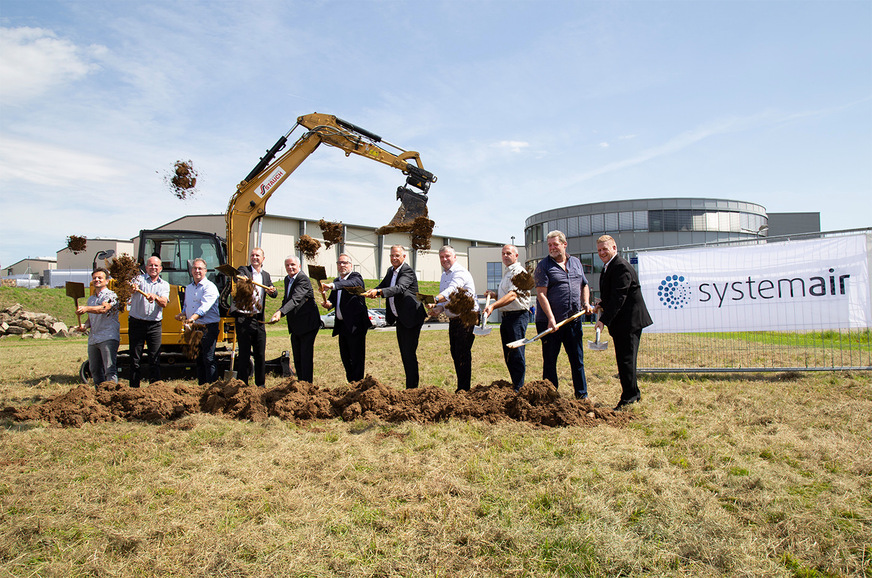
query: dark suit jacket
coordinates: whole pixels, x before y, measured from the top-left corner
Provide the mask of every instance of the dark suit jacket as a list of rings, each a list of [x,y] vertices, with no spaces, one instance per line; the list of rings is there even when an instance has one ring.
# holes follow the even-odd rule
[[[345,280],[338,277],[333,281],[334,288],[328,296],[328,300],[336,309],[341,311],[342,317],[342,328],[352,334],[368,331],[371,325],[365,299],[362,295],[353,295],[347,291],[341,291],[341,296],[339,302],[336,301],[336,296],[339,290],[354,286],[364,288],[365,286],[362,276],[356,272],[351,272]],[[338,335],[340,328],[338,323],[334,325],[333,336]]]
[[[616,255],[607,267],[600,277],[600,292],[602,311],[600,319],[609,329],[610,334],[621,333],[628,334],[642,329],[653,323],[643,299],[641,289],[636,270],[621,255]]]
[[[253,271],[250,265],[239,266],[237,270],[239,274],[252,280],[253,275]],[[261,284],[269,287],[273,286],[270,275],[266,270],[262,269],[261,273],[262,277],[262,281]],[[261,302],[260,305],[260,312],[257,316],[258,319],[263,320],[264,316],[265,303]],[[231,314],[236,311],[235,303],[231,307]],[[264,296],[269,296],[265,289],[263,291]],[[275,294],[272,298],[278,297]]]
[[[318,330],[320,326],[320,318],[314,296],[312,285],[308,277],[300,271],[293,279],[289,276],[285,276],[285,293],[280,311],[287,319],[289,333],[299,335]]]
[[[400,266],[395,286],[390,286],[393,275],[393,266],[389,269],[383,280],[375,289],[382,289],[382,293],[385,298],[394,297],[398,316],[394,315],[389,304],[386,304],[386,321],[391,324],[397,321],[404,326],[410,328],[421,325],[426,317],[426,311],[423,305],[417,298],[418,288],[417,277],[407,262]]]

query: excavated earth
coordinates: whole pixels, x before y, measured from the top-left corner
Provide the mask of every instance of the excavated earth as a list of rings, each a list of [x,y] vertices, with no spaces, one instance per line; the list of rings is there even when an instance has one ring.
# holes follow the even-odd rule
[[[548,381],[529,382],[516,393],[508,382],[500,381],[474,387],[470,392],[456,394],[431,386],[401,391],[385,385],[368,375],[359,382],[326,389],[291,378],[272,388],[265,389],[245,384],[239,380],[219,381],[207,386],[184,383],[175,385],[159,382],[140,388],[109,382],[97,386],[83,385],[33,406],[21,408],[8,407],[0,412],[0,418],[18,421],[39,420],[56,426],[77,427],[84,424],[126,420],[163,423],[196,413],[207,413],[240,420],[263,421],[272,416],[300,423],[328,419],[357,420],[379,420],[393,423],[409,421],[425,424],[456,418],[481,420],[492,423],[504,421],[527,422],[539,427],[581,426],[590,427],[602,424],[624,426],[633,418],[631,413],[596,407],[588,400],[562,398]]]

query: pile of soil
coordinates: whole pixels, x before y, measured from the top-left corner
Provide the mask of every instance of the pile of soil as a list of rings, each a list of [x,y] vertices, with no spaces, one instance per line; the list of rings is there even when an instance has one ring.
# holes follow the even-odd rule
[[[166,175],[164,179],[171,191],[178,199],[183,200],[196,194],[196,188],[198,173],[194,168],[190,160],[185,161],[179,160],[174,163],[173,170],[170,174]]]
[[[594,426],[605,424],[622,427],[633,419],[632,413],[594,407],[589,400],[577,400],[560,397],[549,381],[529,382],[517,393],[507,381],[496,381],[489,385],[479,385],[466,393],[453,394],[443,389],[430,386],[407,390],[398,390],[384,385],[367,375],[362,381],[329,389],[322,389],[310,383],[289,379],[270,389],[262,389],[238,380],[218,381],[205,387],[187,383],[174,386],[160,381],[143,388],[130,388],[125,384],[107,382],[97,386],[82,385],[37,405],[18,409],[10,407],[0,411],[0,418],[18,421],[39,420],[55,425],[77,427],[84,424],[126,420],[132,421],[165,422],[196,413],[206,413],[244,420],[262,421],[270,417],[301,423],[322,419],[377,420],[393,423],[409,421],[425,424],[443,421],[453,418],[482,420],[491,423],[507,421],[527,422],[541,427]]]
[[[465,288],[462,288],[452,292],[445,306],[447,310],[454,314],[467,326],[475,326],[479,321],[479,314],[474,311],[476,303],[475,296]]]
[[[134,289],[132,282],[140,272],[139,265],[137,261],[127,254],[122,254],[121,256],[114,259],[108,268],[110,275],[115,281],[114,291],[118,299],[118,304],[119,308],[123,308],[128,302],[132,296]]]
[[[429,250],[431,246],[431,237],[435,222],[424,216],[416,218],[412,224],[410,233],[411,247],[413,251],[425,250]]]
[[[73,254],[77,254],[81,253],[85,251],[87,246],[87,241],[86,237],[82,236],[70,235],[67,239],[67,247]]]
[[[343,239],[343,226],[341,222],[328,222],[323,219],[319,220],[319,226],[325,240],[325,249],[329,249],[332,245],[341,243]]]
[[[295,246],[297,250],[303,253],[307,260],[313,261],[321,245],[320,241],[311,237],[308,235],[302,235],[299,239]]]

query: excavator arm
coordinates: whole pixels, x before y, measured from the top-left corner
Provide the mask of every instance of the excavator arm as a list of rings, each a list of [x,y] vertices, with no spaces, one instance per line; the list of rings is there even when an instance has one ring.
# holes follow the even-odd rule
[[[419,153],[402,149],[382,140],[380,136],[331,115],[314,113],[299,117],[295,126],[274,145],[240,184],[230,201],[226,215],[228,262],[235,268],[248,262],[248,247],[251,227],[254,220],[264,215],[266,202],[273,193],[322,143],[344,150],[347,157],[353,153],[387,165],[399,170],[407,177],[405,185],[397,188],[397,199],[401,200],[401,206],[389,224],[377,230],[383,232],[410,231],[415,218],[427,216],[426,201],[430,184],[436,182],[436,177],[423,168]],[[289,136],[301,125],[307,131],[283,154]],[[398,155],[388,151],[382,144],[397,150]]]

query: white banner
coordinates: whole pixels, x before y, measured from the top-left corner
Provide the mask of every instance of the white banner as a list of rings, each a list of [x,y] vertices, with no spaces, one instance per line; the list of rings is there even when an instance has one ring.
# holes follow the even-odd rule
[[[645,332],[799,331],[872,327],[872,310],[870,302],[869,265],[866,235],[859,235],[746,246],[639,252],[638,271],[644,298],[654,322]]]

